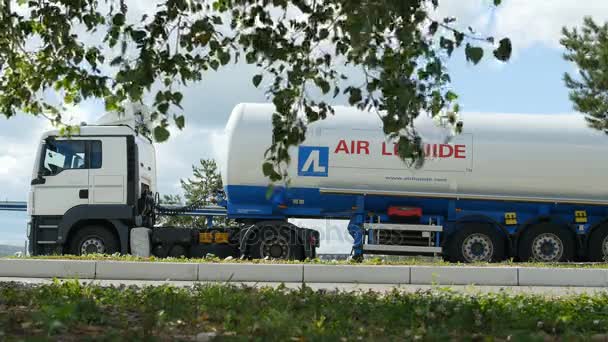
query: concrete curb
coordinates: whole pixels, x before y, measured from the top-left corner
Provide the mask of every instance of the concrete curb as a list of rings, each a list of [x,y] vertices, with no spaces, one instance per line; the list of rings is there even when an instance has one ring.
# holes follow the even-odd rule
[[[198,280],[198,275],[197,264],[193,263],[171,263],[135,262],[106,261],[97,261],[96,270],[96,275],[95,279],[110,279],[133,280],[187,280],[191,281]]]
[[[608,269],[509,267],[425,266],[391,266],[296,264],[210,263],[132,262],[113,261],[77,260],[5,259],[0,259],[0,277],[45,278],[70,278],[108,280],[198,281],[247,282],[367,284],[466,285],[493,286],[538,286],[603,287],[608,286]]]
[[[369,266],[363,265],[359,266],[355,265],[324,265],[304,264],[303,269],[303,280],[307,283],[356,283],[379,284],[410,284],[410,266]]]
[[[230,281],[251,282],[303,282],[303,264],[266,264],[212,263],[202,263],[198,265],[198,281],[221,281],[226,282]]]
[[[477,267],[423,266],[416,266],[411,268],[411,284],[464,285],[474,284],[479,285],[502,286],[518,286],[518,268],[512,267]]]
[[[61,260],[13,259],[0,259],[0,277],[21,277],[44,278],[67,278],[94,279],[96,274],[96,261],[82,260]]]
[[[533,286],[547,284],[552,284],[549,286],[562,286],[585,287],[601,287],[608,286],[608,269],[586,269],[564,268],[519,268],[519,285],[524,286]]]

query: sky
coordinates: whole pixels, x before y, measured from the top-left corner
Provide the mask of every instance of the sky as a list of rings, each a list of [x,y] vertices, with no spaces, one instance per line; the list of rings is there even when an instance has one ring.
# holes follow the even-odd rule
[[[467,63],[461,50],[454,54],[448,65],[453,89],[458,93],[462,112],[502,113],[572,113],[573,109],[562,79],[565,72],[576,72],[575,66],[563,60],[564,51],[559,42],[562,26],[572,27],[581,25],[584,16],[591,16],[599,22],[608,21],[608,0],[503,0],[501,6],[493,9],[491,0],[441,0],[438,12],[433,14],[438,18],[449,15],[458,18],[457,24],[463,27],[472,26],[480,33],[511,38],[514,50],[511,60],[506,64],[486,57],[478,66]],[[233,107],[240,102],[268,102],[262,90],[252,87],[251,78],[256,72],[255,67],[238,63],[204,75],[203,81],[184,89],[183,107],[186,118],[186,128],[182,131],[173,131],[170,141],[157,145],[157,167],[161,194],[180,193],[179,179],[191,175],[191,166],[201,158],[217,158],[223,142],[223,128]],[[0,117],[0,200],[26,200],[37,139],[49,125],[44,119],[19,116],[7,120]],[[321,253],[350,253],[350,241],[345,231],[344,222],[305,220],[297,224],[321,230]],[[24,213],[0,212],[0,244],[24,245],[26,217]],[[91,122],[103,114],[103,105],[98,101],[88,101],[77,108],[70,108],[68,114],[76,122],[84,121]],[[127,2],[137,10],[144,11],[148,5],[145,0]]]

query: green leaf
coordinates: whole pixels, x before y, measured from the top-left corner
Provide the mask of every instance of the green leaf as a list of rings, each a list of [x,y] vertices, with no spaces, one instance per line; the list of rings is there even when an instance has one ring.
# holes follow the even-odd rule
[[[511,42],[509,38],[503,38],[503,39],[499,41],[499,47],[493,51],[495,58],[503,62],[509,60],[511,56],[512,51],[512,47]]]
[[[176,124],[176,125],[181,131],[185,125],[185,119],[183,115],[182,115],[175,117],[174,115],[174,120]]]
[[[169,104],[168,102],[162,102],[164,103],[160,103],[157,107],[159,111],[163,114],[166,114],[168,110]]]
[[[120,26],[124,25],[125,21],[125,15],[122,13],[117,13],[117,14],[113,16],[112,21],[113,25]]]
[[[323,94],[327,94],[330,91],[331,87],[329,83],[325,80],[321,78],[316,78],[315,80],[315,84],[322,90]]]
[[[478,47],[474,47],[469,44],[467,44],[465,49],[465,53],[467,61],[471,61],[474,64],[478,64],[479,62],[482,58],[484,53],[482,48]]]
[[[110,66],[115,66],[121,63],[123,60],[122,56],[118,56],[116,57],[110,62]]]
[[[167,140],[169,138],[170,134],[168,130],[164,127],[160,126],[156,126],[154,129],[154,137],[155,141],[159,142],[163,142]]]
[[[464,33],[463,33],[459,31],[454,31],[454,35],[455,41],[457,47],[461,47],[460,46],[463,41],[465,36]]]
[[[135,30],[130,32],[131,37],[136,43],[140,43],[146,36],[146,31],[140,30]]]
[[[230,60],[230,53],[224,51],[220,51],[218,54],[218,57],[222,65],[226,65]]]
[[[256,75],[252,78],[253,85],[256,87],[258,87],[262,80],[263,76],[260,74]]]
[[[268,162],[265,162],[262,167],[264,176],[269,176],[273,173],[274,173],[273,167],[272,163]]]
[[[493,0],[495,6],[499,6],[501,4],[502,0]]]
[[[352,105],[356,104],[362,100],[361,90],[358,88],[350,88],[349,104]]]
[[[319,39],[321,39],[321,40],[325,39],[329,36],[329,32],[328,30],[324,28],[319,31]]]
[[[183,98],[183,94],[180,92],[174,92],[172,96],[173,100],[173,103],[181,108],[181,102]]]
[[[434,35],[436,32],[438,28],[438,23],[437,21],[433,21],[429,26],[429,33],[430,35]]]
[[[458,95],[451,91],[448,91],[445,96],[448,101],[453,101],[457,99],[458,99]]]
[[[440,36],[440,47],[444,48],[448,54],[450,57],[454,49],[454,43],[453,41],[442,36],[441,38]]]

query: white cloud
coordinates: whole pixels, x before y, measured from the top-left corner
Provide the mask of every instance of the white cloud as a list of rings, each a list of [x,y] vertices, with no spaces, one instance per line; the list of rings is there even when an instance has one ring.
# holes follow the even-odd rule
[[[17,117],[9,121],[3,125],[4,130],[0,136],[0,200],[25,200],[27,191],[32,173],[32,168],[37,145],[38,138],[48,125],[48,121],[41,119],[30,117]]]
[[[221,161],[225,152],[223,148],[225,140],[223,132],[223,128],[209,128],[193,124],[187,124],[183,131],[179,131],[174,127],[170,129],[171,137],[168,141],[164,143],[156,144],[157,158],[157,172],[159,188],[158,191],[162,194],[181,194],[181,187],[179,181],[182,178],[186,178],[192,175],[192,165],[197,164],[200,159],[212,158],[218,161],[218,165],[222,165]]]
[[[440,18],[446,16],[453,16],[457,18],[458,27],[465,28],[470,25],[482,35],[492,35],[497,38],[508,37],[512,40],[515,53],[537,45],[555,49],[560,49],[559,40],[561,36],[562,27],[581,26],[584,16],[591,16],[599,22],[604,22],[608,20],[608,0],[554,0],[550,1],[534,0],[504,0],[501,5],[495,8],[489,0],[472,0],[468,1],[456,0],[442,0],[436,15]]]
[[[563,0],[541,1],[519,0],[504,1],[497,11],[494,32],[498,36],[507,36],[511,38],[516,48],[521,49],[528,48],[537,44],[551,48],[560,48],[559,40],[561,36],[562,27],[581,26],[584,16],[591,16],[598,21],[603,22],[608,20],[608,1],[602,0]]]

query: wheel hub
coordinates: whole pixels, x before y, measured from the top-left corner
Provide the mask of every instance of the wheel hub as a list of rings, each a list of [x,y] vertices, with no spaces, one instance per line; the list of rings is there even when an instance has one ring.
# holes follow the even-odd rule
[[[556,235],[552,233],[544,233],[539,235],[533,240],[532,247],[533,257],[535,260],[547,262],[555,262],[560,260],[563,254],[563,243],[560,238]]]
[[[278,259],[287,259],[289,252],[289,246],[286,240],[279,237],[273,236],[263,241],[260,247],[260,253],[262,257],[266,257]]]
[[[80,249],[81,255],[98,253],[96,254],[103,254],[105,251],[105,246],[102,240],[98,238],[93,237],[87,239],[81,244],[81,248]]]
[[[491,240],[487,235],[479,233],[475,233],[470,235],[463,241],[462,248],[462,252],[464,257],[466,261],[471,262],[475,262],[490,261],[492,257],[493,253],[493,244]]]

